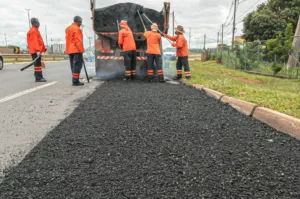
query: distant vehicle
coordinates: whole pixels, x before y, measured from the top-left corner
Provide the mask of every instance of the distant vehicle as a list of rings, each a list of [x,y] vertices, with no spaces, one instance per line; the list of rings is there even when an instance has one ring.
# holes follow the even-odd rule
[[[4,66],[4,60],[1,54],[0,57],[0,70],[2,70]]]
[[[167,60],[176,60],[176,48],[167,48],[166,50],[165,48],[163,55],[164,55],[164,59]]]
[[[88,62],[94,62],[95,61],[95,57],[93,53],[90,51],[86,51],[88,52],[84,52],[83,55],[84,60]]]

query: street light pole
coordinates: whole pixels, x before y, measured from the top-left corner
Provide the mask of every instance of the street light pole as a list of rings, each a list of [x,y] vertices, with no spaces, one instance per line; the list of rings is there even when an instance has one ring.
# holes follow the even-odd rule
[[[32,9],[24,9],[27,10],[28,14],[29,27],[30,30],[31,27],[30,22],[30,18],[29,11]]]
[[[5,38],[6,46],[7,48],[7,41],[6,34],[4,34]]]
[[[46,39],[46,44],[48,50],[48,45],[47,32],[47,25],[45,25],[45,29]]]

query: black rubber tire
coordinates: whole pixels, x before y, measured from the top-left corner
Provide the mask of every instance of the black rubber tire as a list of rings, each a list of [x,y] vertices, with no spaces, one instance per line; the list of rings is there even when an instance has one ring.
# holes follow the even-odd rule
[[[0,56],[0,70],[2,70],[4,66],[3,58],[4,57]]]

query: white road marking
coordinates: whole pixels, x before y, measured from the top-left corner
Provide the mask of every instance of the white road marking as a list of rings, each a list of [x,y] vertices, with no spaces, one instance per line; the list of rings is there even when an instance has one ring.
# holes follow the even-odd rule
[[[3,98],[0,98],[0,104],[8,101],[19,97],[30,93],[44,88],[48,87],[57,83],[57,81],[55,81],[50,83],[49,83],[36,87],[26,90],[22,91],[18,93],[16,93],[12,95],[7,96]]]

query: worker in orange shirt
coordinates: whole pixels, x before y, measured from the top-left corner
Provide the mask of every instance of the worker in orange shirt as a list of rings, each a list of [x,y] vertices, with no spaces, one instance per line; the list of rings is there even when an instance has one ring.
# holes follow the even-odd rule
[[[163,35],[165,36],[172,41],[176,42],[171,45],[177,49],[176,53],[178,58],[177,61],[176,65],[177,71],[177,76],[172,79],[177,80],[178,80],[182,78],[182,66],[184,66],[184,70],[186,79],[189,80],[191,77],[190,69],[188,59],[188,46],[187,41],[184,36],[183,34],[185,31],[184,32],[184,27],[180,25],[179,24],[175,30],[175,32],[176,36],[172,36],[165,34]]]
[[[136,71],[136,46],[132,31],[131,30],[128,25],[127,21],[123,20],[120,23],[120,27],[122,28],[119,32],[119,34],[118,43],[121,48],[123,48],[124,54],[124,62],[126,73],[126,80],[132,79],[133,80],[135,79]]]
[[[38,82],[46,82],[46,78],[45,80],[42,73],[42,56],[44,52],[46,52],[47,49],[46,49],[41,35],[39,31],[40,24],[38,19],[36,18],[32,18],[31,20],[32,28],[28,31],[27,36],[27,42],[28,48],[33,60],[37,59],[34,64],[34,71],[35,81]]]
[[[151,31],[146,31],[146,29],[144,35],[147,40],[147,50],[148,74],[149,82],[151,82],[153,81],[154,71],[154,61],[157,68],[158,79],[161,83],[165,82],[164,79],[162,67],[162,62],[160,46],[161,46],[161,34],[158,33],[158,25],[155,23],[154,22],[151,26]]]
[[[74,23],[67,27],[65,31],[66,35],[66,54],[68,54],[69,55],[72,74],[72,78],[73,86],[82,86],[85,84],[79,81],[79,80],[81,69],[82,69],[83,59],[84,46],[83,45],[83,36],[82,29],[81,31],[80,27],[82,24],[82,18],[79,16],[75,16],[74,19]]]

